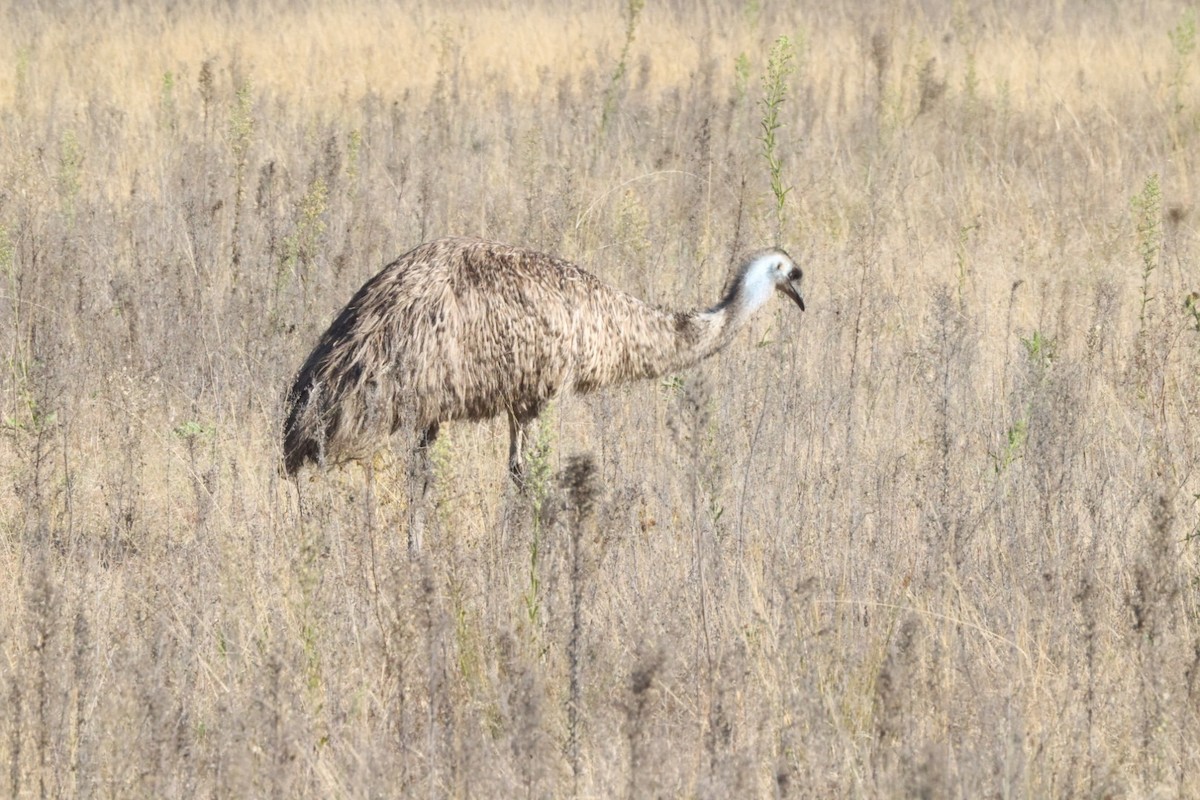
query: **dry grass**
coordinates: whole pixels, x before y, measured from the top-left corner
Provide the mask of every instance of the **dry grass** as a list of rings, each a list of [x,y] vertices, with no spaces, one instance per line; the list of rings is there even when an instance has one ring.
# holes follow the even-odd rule
[[[336,4],[183,4],[173,9],[7,6],[0,61],[0,794],[15,797],[704,796],[1200,797],[1200,508],[1200,331],[1183,298],[1200,287],[1197,215],[1200,67],[1186,35],[1196,21],[1171,4],[973,4],[857,3],[802,14],[758,3],[652,4],[640,16],[623,77],[613,84],[626,26],[617,7],[577,0],[574,15],[545,3],[504,11],[347,1]],[[776,221],[759,128],[765,54],[780,33],[802,42],[778,132],[786,196],[782,242],[807,268],[807,315],[778,303],[725,353],[688,376],[561,400],[547,418],[544,501],[530,509],[505,485],[503,424],[449,426],[437,451],[439,508],[422,558],[404,554],[403,446],[370,484],[357,467],[292,485],[278,477],[281,395],[309,347],[354,289],[395,255],[440,233],[481,234],[577,258],[607,280],[667,305],[698,305],[715,297],[735,253],[768,243]]]

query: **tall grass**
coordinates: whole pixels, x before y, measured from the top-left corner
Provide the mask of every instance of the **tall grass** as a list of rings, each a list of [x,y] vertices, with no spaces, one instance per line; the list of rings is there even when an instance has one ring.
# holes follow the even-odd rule
[[[718,2],[694,9],[650,3],[623,18],[586,2],[493,10],[478,3],[347,3],[6,8],[0,87],[0,795],[16,797],[1200,796],[1200,627],[1197,622],[1200,352],[1197,335],[1196,114],[1193,18],[1168,5],[843,3],[831,8]],[[421,239],[452,232],[526,243],[578,260],[607,281],[670,307],[711,304],[738,253],[780,242],[805,266],[807,313],[781,303],[696,373],[557,401],[541,435],[536,513],[507,487],[505,423],[446,424],[433,455],[438,481],[420,555],[409,555],[409,440],[374,462],[286,482],[279,474],[282,395],[305,354],[358,285]],[[753,76],[772,75],[772,44],[787,31],[805,31],[803,67],[781,81],[769,158]]]

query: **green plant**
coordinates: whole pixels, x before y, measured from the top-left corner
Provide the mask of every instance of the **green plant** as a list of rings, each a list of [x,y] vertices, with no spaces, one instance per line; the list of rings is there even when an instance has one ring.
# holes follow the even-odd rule
[[[6,359],[6,383],[11,389],[16,410],[13,414],[6,414],[0,422],[0,427],[9,432],[28,431],[38,433],[54,424],[57,415],[43,406],[33,388],[33,374],[38,365],[30,351],[30,343],[28,337],[22,334],[24,326],[23,305],[19,300],[22,280],[16,265],[15,250],[7,227],[0,225],[0,272],[5,278],[5,298],[11,309],[11,342]]]
[[[660,387],[669,393],[678,393],[682,391],[684,387],[684,378],[678,373],[665,376],[660,380]]]
[[[178,127],[178,114],[175,93],[176,80],[174,74],[168,70],[163,75],[160,87],[159,104],[159,126],[174,133]]]
[[[14,87],[14,105],[19,114],[24,115],[28,108],[28,102],[30,93],[29,80],[30,52],[28,48],[21,48],[17,52]]]
[[[193,487],[196,493],[198,508],[204,507],[203,499],[205,492],[201,490],[200,469],[198,463],[198,450],[200,445],[211,440],[215,432],[215,427],[193,420],[189,420],[173,428],[173,433],[184,442],[188,455],[188,462],[192,471]]]
[[[1200,293],[1196,292],[1191,292],[1184,298],[1184,309],[1188,316],[1188,324],[1195,332],[1200,332]]]
[[[247,80],[237,87],[235,101],[231,109],[229,125],[229,140],[234,162],[234,200],[232,242],[233,283],[238,283],[242,258],[241,239],[241,219],[246,190],[246,176],[248,165],[248,155],[255,128],[251,83]]]
[[[74,220],[77,200],[82,187],[81,173],[84,156],[82,148],[77,135],[73,129],[68,129],[62,134],[59,145],[59,157],[57,175],[57,183],[63,211],[68,220]]]
[[[21,279],[16,267],[15,252],[9,229],[0,223],[0,275],[4,276],[6,301],[11,304],[12,330],[14,336],[20,333],[20,310],[19,296]]]
[[[785,35],[778,37],[770,50],[766,72],[763,78],[764,95],[762,100],[763,114],[761,121],[763,153],[769,172],[771,190],[775,200],[774,209],[777,239],[781,234],[784,220],[784,209],[787,195],[792,188],[784,185],[782,158],[779,153],[778,130],[784,126],[780,119],[780,111],[786,99],[788,90],[788,79],[795,70],[795,48],[789,38]]]
[[[745,53],[739,53],[734,62],[734,101],[739,104],[745,99],[748,91],[751,67],[749,59]]]
[[[58,423],[57,413],[49,407],[53,397],[38,389],[38,376],[45,366],[35,347],[29,316],[36,318],[37,304],[22,300],[22,288],[26,277],[18,265],[16,248],[8,227],[0,223],[0,272],[5,282],[0,296],[0,308],[5,307],[10,324],[5,327],[9,338],[5,362],[5,380],[0,381],[11,394],[12,406],[4,409],[5,413],[0,420],[0,430],[12,434],[19,432],[33,434],[38,440]],[[62,138],[63,155],[60,161],[59,190],[68,193],[62,196],[68,224],[72,221],[74,196],[78,191],[78,163],[81,159],[73,132],[69,131]]]
[[[305,532],[293,565],[294,577],[300,595],[293,598],[293,609],[299,629],[297,637],[303,653],[303,684],[307,702],[315,717],[319,719],[324,703],[324,670],[322,652],[323,635],[322,626],[321,576],[321,561],[327,548],[322,535],[317,526],[311,526]]]
[[[357,179],[360,173],[360,161],[362,149],[362,132],[357,129],[349,131],[347,145],[347,175],[350,182],[354,183]]]
[[[603,107],[600,128],[601,137],[605,134],[608,130],[616,110],[617,98],[621,83],[628,69],[628,59],[630,50],[635,37],[638,20],[646,0],[625,0],[626,23],[625,38],[617,64],[610,78]]]
[[[441,435],[432,444],[428,456],[433,475],[432,486],[450,486],[460,479],[455,469],[459,456],[453,436]],[[453,500],[455,496],[439,493],[433,496],[438,519],[441,524],[450,524],[450,519],[455,510]]]
[[[1183,544],[1189,544],[1200,541],[1200,518],[1197,518],[1197,522],[1191,525],[1189,531],[1184,535]],[[1194,514],[1196,513],[1194,509],[1200,505],[1200,493],[1193,493],[1191,504]],[[1192,588],[1200,588],[1200,574],[1192,575],[1191,582]]]
[[[980,82],[978,74],[976,52],[976,26],[970,16],[967,4],[956,0],[953,5],[951,25],[956,37],[965,49],[965,68],[962,91],[962,106],[965,122],[970,123],[977,115],[980,101],[979,94]]]
[[[185,441],[190,441],[207,438],[215,432],[214,426],[198,422],[194,420],[189,420],[173,428],[174,434]]]
[[[979,95],[980,82],[977,69],[976,57],[974,51],[966,53],[966,66],[963,83],[963,93],[964,113],[968,122],[974,119],[978,112],[980,100]]]
[[[543,537],[545,533],[545,521],[546,502],[551,489],[551,470],[550,455],[552,444],[552,435],[550,425],[550,414],[544,412],[539,419],[535,440],[525,450],[525,490],[531,510],[531,534],[529,560],[529,584],[524,596],[525,611],[534,631],[539,627],[541,619],[541,570]]]
[[[994,470],[998,475],[1004,472],[1017,460],[1021,457],[1028,439],[1029,422],[1033,412],[1032,401],[1026,401],[1021,410],[1020,415],[1005,431],[1003,444],[1000,453],[991,455]],[[1042,385],[1046,378],[1056,358],[1057,342],[1035,329],[1028,338],[1020,336],[1020,341],[1025,353],[1027,367],[1030,373],[1034,387]]]
[[[21,399],[23,413],[19,416],[6,416],[0,427],[9,432],[24,432],[39,435],[54,426],[57,421],[57,412],[47,410],[30,389],[26,388],[22,390]],[[21,371],[17,376],[21,384],[27,386],[29,379],[26,364],[20,364]]]
[[[649,215],[635,190],[627,189],[616,209],[616,234],[622,256],[628,263],[645,263],[651,244],[651,227]],[[644,283],[636,287],[639,291],[648,292],[650,287]],[[642,279],[648,282],[652,277],[648,271],[641,274]]]
[[[0,224],[0,271],[5,277],[11,300],[16,300],[17,284],[17,276],[15,268],[15,253],[10,233],[6,226]]]
[[[970,234],[981,226],[977,220],[969,224],[960,226],[958,233],[958,240],[956,246],[955,255],[958,272],[958,292],[960,304],[965,305],[966,301],[965,295],[970,262],[969,249]]]
[[[1171,110],[1173,114],[1178,115],[1184,110],[1183,96],[1188,83],[1187,73],[1189,60],[1196,46],[1197,17],[1194,9],[1189,8],[1184,11],[1181,22],[1168,33],[1173,53],[1170,85],[1172,101]]]
[[[1144,181],[1142,191],[1132,198],[1131,205],[1134,221],[1137,251],[1141,261],[1141,292],[1139,314],[1140,333],[1144,334],[1146,329],[1148,306],[1154,299],[1150,282],[1153,273],[1158,266],[1162,240],[1161,203],[1162,198],[1158,173],[1153,173]]]
[[[203,128],[206,138],[209,132],[210,112],[215,95],[215,81],[213,67],[214,59],[210,58],[202,62],[197,81],[202,103],[203,113]]]
[[[1039,376],[1043,376],[1055,359],[1056,351],[1056,341],[1035,330],[1029,338],[1022,337],[1021,341],[1030,364]]]
[[[762,0],[746,0],[743,9],[743,13],[747,26],[754,29],[758,24],[761,18],[763,5]]]
[[[294,231],[284,240],[282,261],[276,279],[276,291],[282,289],[288,277],[297,276],[303,281],[307,280],[308,269],[314,261],[325,227],[324,216],[328,206],[328,188],[324,179],[318,175],[310,184],[308,189],[298,202],[296,207],[297,217]]]
[[[1028,434],[1028,422],[1026,418],[1022,417],[1009,427],[1005,434],[1005,442],[1001,453],[997,456],[993,456],[994,462],[994,468],[997,474],[1003,473],[1011,464],[1019,458],[1026,442]]]

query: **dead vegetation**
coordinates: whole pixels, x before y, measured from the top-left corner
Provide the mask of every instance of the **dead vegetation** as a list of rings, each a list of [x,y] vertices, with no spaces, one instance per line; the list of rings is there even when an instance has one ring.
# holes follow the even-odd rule
[[[803,13],[756,2],[604,9],[580,0],[573,15],[539,3],[501,13],[462,4],[346,3],[6,9],[0,85],[0,794],[7,796],[303,797],[458,796],[942,797],[1193,796],[1200,794],[1200,629],[1198,623],[1200,328],[1196,194],[1200,102],[1194,14],[1169,4],[1127,5],[859,4]],[[640,297],[686,307],[713,295],[736,254],[773,243],[775,232],[805,269],[807,314],[769,313],[697,374],[558,402],[541,427],[533,468],[543,481],[525,504],[505,486],[503,425],[447,425],[435,453],[440,503],[421,558],[406,555],[403,462],[293,484],[279,478],[282,396],[300,360],[354,289],[397,254],[442,233],[485,236],[559,253]],[[782,33],[795,47],[770,166],[762,156],[766,54]]]

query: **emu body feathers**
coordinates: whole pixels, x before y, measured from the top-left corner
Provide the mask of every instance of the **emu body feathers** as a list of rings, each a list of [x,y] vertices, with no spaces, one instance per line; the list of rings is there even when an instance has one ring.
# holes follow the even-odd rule
[[[510,470],[520,480],[524,433],[546,402],[562,391],[586,392],[613,383],[665,374],[697,362],[725,346],[742,323],[778,289],[804,309],[799,287],[802,272],[781,249],[761,251],[745,261],[721,301],[709,309],[675,313],[655,307],[604,283],[574,264],[543,254],[491,242],[456,237],[425,243],[399,258],[363,285],[326,331],[301,368],[288,395],[284,440],[285,468],[293,476],[308,460],[323,465],[371,456],[391,434],[403,427],[421,434],[426,445],[436,436],[440,421],[486,419],[506,413],[511,421]]]

